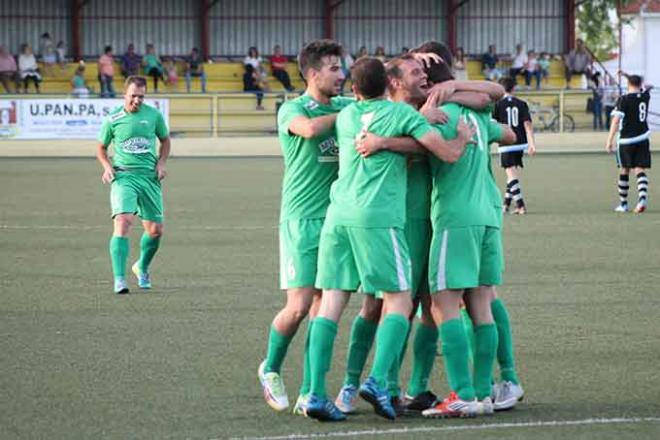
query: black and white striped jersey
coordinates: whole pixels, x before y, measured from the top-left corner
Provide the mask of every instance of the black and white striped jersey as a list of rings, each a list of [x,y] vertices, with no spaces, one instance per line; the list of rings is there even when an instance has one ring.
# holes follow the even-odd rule
[[[636,143],[649,138],[649,130],[647,120],[649,106],[650,94],[648,90],[638,92],[625,94],[618,99],[616,106],[611,115],[620,116],[620,137],[619,144]]]
[[[527,137],[524,125],[524,121],[531,121],[531,118],[528,106],[526,102],[514,96],[507,95],[496,103],[493,114],[493,118],[500,123],[509,125],[516,134],[516,145],[523,145],[527,144]]]

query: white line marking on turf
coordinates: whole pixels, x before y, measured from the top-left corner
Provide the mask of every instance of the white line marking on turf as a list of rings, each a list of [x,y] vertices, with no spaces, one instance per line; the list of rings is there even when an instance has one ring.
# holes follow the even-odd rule
[[[660,417],[647,417],[645,418],[613,418],[607,419],[599,418],[595,418],[579,420],[569,420],[505,423],[474,424],[466,425],[442,426],[425,426],[410,428],[399,428],[378,430],[378,429],[355,431],[343,431],[323,433],[297,434],[293,434],[277,436],[253,437],[234,437],[235,440],[286,440],[316,438],[347,437],[371,436],[450,431],[461,431],[515,428],[546,427],[580,426],[618,424],[632,424],[660,422]]]
[[[76,230],[76,231],[109,229],[107,225],[90,226],[88,225],[4,225],[0,225],[0,230]],[[276,229],[278,226],[246,226],[239,225],[235,226],[191,226],[180,228],[176,228],[185,231],[211,231],[230,230],[235,231],[239,230],[252,231],[257,230]]]

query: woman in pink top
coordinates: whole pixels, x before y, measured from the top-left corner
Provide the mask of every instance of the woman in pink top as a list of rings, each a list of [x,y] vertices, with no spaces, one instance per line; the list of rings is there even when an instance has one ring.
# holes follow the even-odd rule
[[[98,77],[101,89],[100,96],[103,97],[114,98],[116,94],[113,85],[114,67],[114,63],[111,46],[106,46],[104,50],[104,54],[99,57],[98,64]]]

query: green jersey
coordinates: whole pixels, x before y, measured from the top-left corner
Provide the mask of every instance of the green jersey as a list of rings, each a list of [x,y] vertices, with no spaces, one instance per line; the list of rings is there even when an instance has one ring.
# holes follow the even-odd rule
[[[110,112],[103,124],[97,140],[105,146],[112,144],[114,152],[112,163],[114,167],[137,170],[154,170],[158,159],[156,148],[156,138],[161,139],[168,137],[168,129],[162,114],[158,109],[142,103],[137,112],[132,113],[125,110],[123,105],[117,107]]]
[[[408,169],[407,194],[406,196],[407,218],[419,220],[428,220],[430,216],[431,180],[430,170],[428,158],[422,155],[413,155],[409,158]]]
[[[289,131],[290,122],[297,117],[315,118],[337,113],[354,100],[337,96],[332,98],[329,105],[320,104],[309,95],[305,94],[281,105],[278,114],[278,130],[285,166],[282,189],[280,222],[295,219],[305,219],[324,218],[328,207],[330,186],[337,176],[338,166],[338,151],[334,129],[315,137],[308,139],[294,134]]]
[[[404,228],[406,216],[407,160],[405,155],[389,151],[382,151],[364,159],[355,149],[355,140],[363,129],[379,136],[390,137],[409,136],[419,139],[433,129],[425,118],[408,104],[378,99],[357,102],[342,110],[338,116],[336,124],[339,144],[339,175],[331,189],[331,202],[328,212],[328,220],[338,225],[364,227],[395,227]]]
[[[484,226],[501,227],[501,201],[490,163],[490,143],[500,139],[503,134],[501,126],[491,118],[488,111],[476,112],[456,104],[451,103],[442,106],[442,110],[450,117],[446,124],[433,126],[448,140],[456,138],[458,121],[462,119],[476,128],[474,142],[467,145],[464,153],[457,162],[450,164],[431,156],[431,169],[433,183],[431,217],[435,228],[449,228],[473,226]]]

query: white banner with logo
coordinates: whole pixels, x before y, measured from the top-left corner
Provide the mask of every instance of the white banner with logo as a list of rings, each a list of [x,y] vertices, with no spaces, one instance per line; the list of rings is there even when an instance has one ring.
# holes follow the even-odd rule
[[[63,99],[24,99],[0,100],[0,139],[6,138],[15,139],[95,139],[98,135],[103,122],[110,111],[123,103],[122,99]],[[160,110],[168,124],[169,110],[169,101],[165,99],[145,99],[145,103]]]

